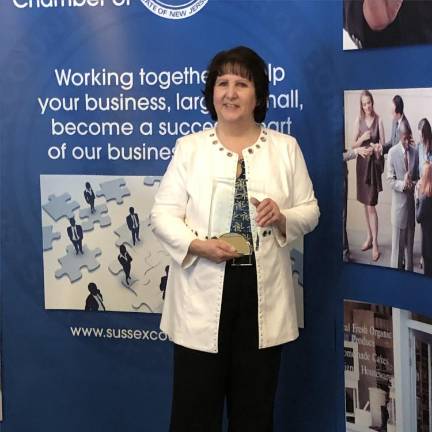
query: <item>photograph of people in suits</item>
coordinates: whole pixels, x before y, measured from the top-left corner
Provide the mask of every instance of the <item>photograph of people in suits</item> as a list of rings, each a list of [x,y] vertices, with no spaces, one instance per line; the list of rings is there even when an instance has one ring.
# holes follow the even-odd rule
[[[75,249],[76,253],[77,256],[79,252],[80,253],[83,254],[82,243],[83,237],[83,233],[82,226],[77,224],[76,223],[74,218],[73,217],[69,219],[70,225],[71,226],[67,227],[67,232],[68,236],[72,243]]]
[[[126,284],[129,285],[130,276],[131,268],[131,263],[133,259],[127,251],[126,247],[124,244],[120,246],[120,253],[118,256],[118,260],[120,263],[124,271]]]
[[[106,310],[103,302],[103,298],[102,294],[95,283],[91,282],[88,285],[88,289],[90,293],[86,299],[85,307],[85,311],[104,311]]]
[[[139,234],[140,225],[139,218],[138,214],[134,212],[134,207],[130,207],[129,210],[129,214],[126,218],[126,222],[129,229],[131,231],[133,244],[134,246],[136,243],[136,241],[140,241]]]
[[[429,107],[429,101],[432,96],[432,87],[419,89],[398,89],[354,90],[345,92],[345,138],[343,154],[344,172],[344,191],[343,220],[343,261],[348,262],[383,266],[400,270],[428,274],[424,260],[429,251],[428,246],[430,238],[422,239],[424,231],[428,232],[429,225],[422,227],[420,220],[416,220],[416,202],[423,222],[424,212],[428,210],[428,194],[421,187],[425,162],[432,161],[432,133],[430,121],[432,114]],[[412,129],[408,118],[419,125],[417,129]]]
[[[91,213],[94,213],[95,211],[94,203],[95,201],[95,195],[90,183],[86,181],[85,185],[84,196],[85,200],[90,206]]]

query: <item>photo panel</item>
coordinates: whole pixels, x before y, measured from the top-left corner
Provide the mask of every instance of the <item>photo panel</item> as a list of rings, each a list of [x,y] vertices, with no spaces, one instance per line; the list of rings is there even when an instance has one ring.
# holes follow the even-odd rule
[[[149,215],[161,177],[146,176],[54,175],[42,175],[40,179],[41,189],[42,229],[45,295],[45,309],[71,309],[93,311],[112,311],[161,313],[170,261],[169,257],[151,231]]]
[[[344,93],[345,131],[345,145],[343,150],[344,172],[343,249],[343,261],[388,267],[432,276],[432,158],[432,88],[414,88],[408,89],[353,90]]]
[[[40,175],[45,305],[46,309],[82,310],[103,312],[110,311],[158,313],[162,311],[171,259],[153,234],[150,223],[150,212],[162,177],[148,176],[57,175]],[[303,239],[298,239],[291,247],[291,263],[299,327],[304,327],[303,288]]]
[[[389,47],[419,44],[432,44],[432,1],[425,0],[343,0],[343,49],[348,50]]]
[[[346,432],[357,432],[381,431],[386,432],[429,432],[432,427],[432,316],[422,316],[414,312],[381,305],[346,300],[344,304],[344,359]]]

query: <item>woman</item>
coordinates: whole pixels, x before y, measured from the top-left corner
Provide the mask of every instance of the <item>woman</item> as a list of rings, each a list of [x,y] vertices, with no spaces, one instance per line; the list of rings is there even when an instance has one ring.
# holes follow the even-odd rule
[[[420,177],[422,176],[422,172],[424,165],[425,161],[432,161],[432,133],[431,126],[429,122],[426,118],[420,120],[418,125],[418,129],[420,133],[420,141],[418,145],[419,162],[420,172]]]
[[[86,311],[104,311],[106,310],[103,302],[103,297],[101,291],[98,289],[96,284],[92,282],[91,281],[88,285],[88,289],[90,293],[86,299],[85,310]]]
[[[419,159],[419,178],[421,178],[423,173],[423,169],[425,161],[432,161],[432,132],[431,127],[429,122],[425,117],[419,121],[418,128],[420,137],[418,146],[417,147]],[[420,268],[423,268],[424,265],[423,260],[423,256],[420,259]],[[416,188],[416,193],[418,193],[418,188],[421,184],[419,182]]]
[[[131,279],[130,275],[131,269],[131,263],[133,259],[127,251],[126,247],[124,244],[120,245],[120,253],[118,256],[118,260],[122,267],[125,275],[125,281],[128,286],[129,284],[129,280]]]
[[[210,63],[204,94],[207,107],[217,127],[178,139],[174,156],[160,185],[151,214],[153,231],[172,258],[168,280],[161,327],[174,343],[174,382],[170,431],[220,431],[225,396],[227,403],[230,431],[272,431],[273,407],[282,344],[298,337],[298,330],[288,245],[296,238],[314,229],[318,221],[319,211],[303,157],[295,138],[261,127],[267,111],[268,87],[267,65],[255,52],[244,46],[218,53]],[[228,242],[218,237],[226,233],[236,233],[251,250],[252,254],[243,256]]]
[[[432,163],[429,161],[424,162],[422,172],[423,172],[418,190],[418,197],[416,201],[416,216],[417,222],[421,224],[422,232],[422,253],[424,269],[424,274],[432,277]]]
[[[374,102],[372,94],[368,90],[364,90],[360,96],[360,115],[356,120],[354,128],[354,137],[353,148],[363,147],[369,151],[365,157],[357,158],[356,164],[357,184],[357,200],[363,204],[364,208],[367,230],[367,237],[361,249],[363,252],[372,248],[372,259],[375,263],[380,258],[380,254],[378,242],[378,218],[376,207],[378,200],[378,195],[382,188],[382,182],[381,178],[384,167],[383,146],[385,141],[384,136],[384,131],[382,122],[374,110]]]

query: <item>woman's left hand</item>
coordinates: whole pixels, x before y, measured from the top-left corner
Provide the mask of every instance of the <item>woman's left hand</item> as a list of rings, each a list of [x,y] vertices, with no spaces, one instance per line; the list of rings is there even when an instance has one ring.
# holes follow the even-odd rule
[[[279,224],[284,217],[280,211],[279,207],[276,202],[269,198],[265,198],[264,200],[260,201],[252,197],[251,202],[256,208],[256,222],[258,226],[262,227],[266,227],[273,224]]]

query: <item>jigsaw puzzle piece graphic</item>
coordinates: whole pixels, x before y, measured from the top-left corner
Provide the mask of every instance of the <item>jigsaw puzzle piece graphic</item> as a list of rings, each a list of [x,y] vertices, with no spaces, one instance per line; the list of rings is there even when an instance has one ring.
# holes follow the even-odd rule
[[[100,197],[103,196],[105,197],[106,201],[116,200],[117,204],[123,204],[123,196],[129,196],[130,192],[126,185],[126,181],[122,178],[116,179],[100,183],[101,191],[96,191],[96,196]]]
[[[118,260],[114,260],[109,266],[109,270],[113,275],[117,275],[123,272],[123,268]],[[125,278],[122,277],[121,280],[123,286],[131,291],[136,295],[138,294],[130,287],[139,280],[132,274],[130,274],[130,277],[129,284],[127,284]]]
[[[91,214],[91,209],[89,208],[82,209],[78,212],[81,219],[88,219],[82,222],[82,229],[86,232],[94,229],[94,225],[97,221],[101,227],[105,227],[111,225],[111,218],[104,213],[108,213],[108,209],[105,204],[95,205],[95,212]]]
[[[290,255],[292,263],[292,272],[298,274],[298,280],[299,284],[303,286],[303,253],[301,253],[296,249],[292,249],[290,253]]]
[[[160,183],[163,177],[161,176],[145,176],[144,179],[144,185],[150,187],[155,185],[155,183]]]
[[[74,211],[78,209],[81,206],[75,201],[71,201],[71,197],[69,193],[65,193],[58,196],[51,194],[48,198],[48,203],[44,204],[42,207],[48,214],[53,220],[57,221],[63,217],[70,218],[74,216]]]
[[[119,237],[115,243],[115,245],[119,247],[123,244],[127,244],[131,247],[134,248],[131,231],[129,229],[126,223],[119,227],[113,232]],[[137,245],[141,244],[137,241]]]
[[[66,246],[66,255],[62,257],[58,258],[58,260],[61,265],[60,269],[56,270],[55,275],[56,278],[60,278],[67,275],[72,283],[82,278],[81,268],[86,266],[89,272],[96,270],[100,265],[96,258],[98,256],[103,252],[98,248],[91,250],[85,245],[83,245],[83,254],[76,255],[75,248],[71,245]]]
[[[56,240],[61,238],[61,236],[60,232],[53,232],[53,225],[49,225],[47,226],[43,226],[42,229],[43,249],[43,251],[46,251],[52,249],[52,244],[53,240]]]
[[[135,311],[139,311],[142,307],[145,307],[146,311],[150,313],[154,313],[154,312],[150,306],[145,302],[142,302],[138,305],[136,305],[132,304],[131,306]]]

